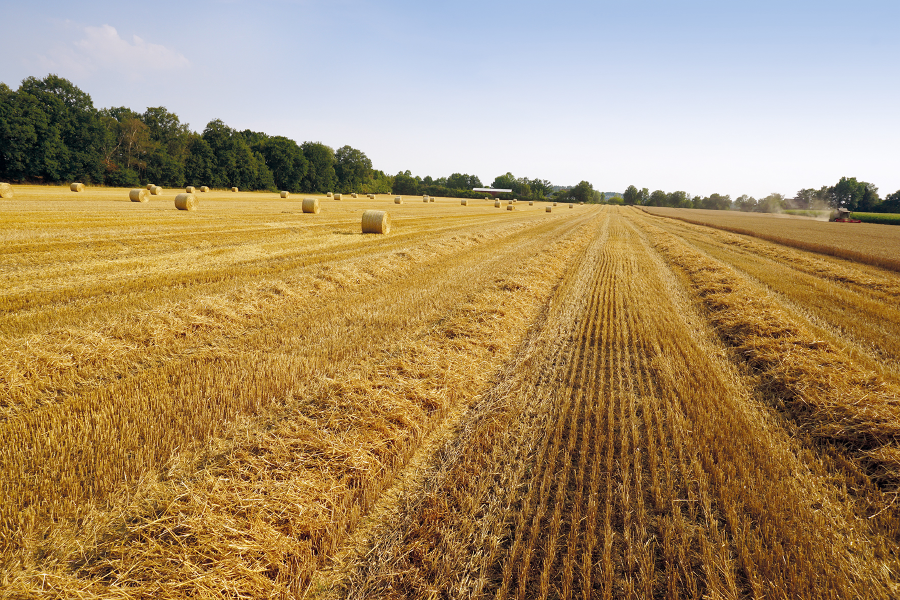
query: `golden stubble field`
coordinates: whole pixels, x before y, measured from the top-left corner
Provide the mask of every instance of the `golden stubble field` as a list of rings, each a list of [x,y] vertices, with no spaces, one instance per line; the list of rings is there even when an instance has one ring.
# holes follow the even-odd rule
[[[706,225],[727,231],[756,237],[784,245],[894,270],[900,272],[900,228],[866,223],[829,223],[806,217],[775,213],[746,213],[737,211],[704,210],[661,207],[647,207],[643,210],[653,214],[666,216],[692,223]]]
[[[16,199],[0,203],[0,487],[0,597],[145,598],[155,597],[832,598],[892,598],[900,594],[900,509],[896,500],[900,476],[899,275],[895,272],[626,208],[561,205],[548,214],[543,203],[498,209],[485,200],[404,198],[325,200],[318,216],[299,212],[303,195],[200,192],[198,212],[175,211],[173,189],[143,205],[127,201],[127,190],[16,186]],[[390,235],[361,235],[359,217],[368,207],[389,210],[394,223]]]

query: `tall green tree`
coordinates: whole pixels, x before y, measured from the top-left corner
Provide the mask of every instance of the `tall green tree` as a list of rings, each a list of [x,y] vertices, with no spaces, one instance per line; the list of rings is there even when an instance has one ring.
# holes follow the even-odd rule
[[[734,200],[733,204],[734,208],[742,212],[756,212],[758,201],[754,198],[744,194]]]
[[[307,173],[309,164],[301,148],[294,140],[281,136],[275,136],[267,138],[253,148],[259,151],[265,159],[265,163],[272,173],[275,185],[278,189],[298,193],[303,191],[303,180]]]
[[[571,189],[571,196],[575,201],[582,202],[589,202],[593,200],[594,192],[592,184],[584,180]]]
[[[185,183],[185,163],[187,156],[187,145],[190,138],[190,132],[188,124],[182,124],[178,116],[163,107],[148,107],[144,113],[140,115],[141,121],[147,126],[150,138],[156,144],[150,155],[145,179],[165,185],[175,187],[182,187]]]
[[[640,191],[633,185],[629,185],[625,191],[623,195],[624,200],[624,204],[631,205],[640,204],[642,196]]]
[[[474,175],[454,173],[447,177],[443,185],[449,189],[454,190],[471,190],[478,187],[483,187],[482,183],[478,177]],[[440,184],[438,179],[436,183]]]
[[[785,196],[779,193],[772,193],[759,201],[756,208],[756,212],[771,213],[778,213],[785,209]]]
[[[660,190],[656,190],[651,193],[647,202],[647,206],[654,206],[661,207],[667,205],[667,195],[664,191]]]
[[[729,195],[723,195],[716,193],[714,193],[699,200],[695,207],[698,208],[710,210],[727,210],[731,208],[731,199]]]
[[[49,75],[43,79],[31,77],[25,79],[19,89],[19,93],[25,93],[35,98],[48,117],[49,123],[57,129],[61,143],[57,153],[59,165],[59,177],[66,181],[80,180],[99,183],[103,182],[105,169],[103,162],[102,150],[106,145],[109,133],[93,104],[91,97],[69,81],[56,75]]]
[[[198,134],[192,134],[189,138],[186,145],[186,156],[184,166],[185,183],[198,186],[204,185],[218,187],[223,185],[216,180],[216,157],[208,143]]]
[[[691,202],[688,193],[684,191],[675,191],[667,194],[666,201],[666,206],[681,208],[687,208],[691,207]]]
[[[51,181],[59,180],[61,176],[60,160],[65,153],[65,148],[61,139],[59,130],[36,97],[26,93],[15,92],[0,82],[0,178],[7,180],[23,180],[27,178],[36,178]]]
[[[242,134],[225,125],[222,121],[217,119],[208,123],[202,135],[215,156],[214,177],[214,185],[220,187],[229,187],[234,186],[244,189],[275,189],[274,178],[261,153],[253,151]]]
[[[335,169],[335,154],[332,148],[320,142],[304,142],[300,147],[308,163],[307,175],[302,179],[302,190],[308,192],[326,193],[336,188],[337,180]]]
[[[338,186],[341,191],[346,192],[357,191],[372,175],[372,162],[362,151],[346,145],[335,151],[335,171],[338,181]]]
[[[392,194],[410,195],[417,195],[419,192],[419,182],[411,174],[409,170],[404,172],[400,172],[393,177]]]
[[[491,185],[491,188],[500,189],[512,189],[515,194],[517,184],[517,180],[513,174],[508,171],[506,174],[495,177]]]
[[[889,213],[900,213],[900,190],[886,196],[883,202],[882,202],[874,208],[876,212]]]
[[[870,210],[878,204],[879,200],[877,192],[877,187],[870,183],[862,181],[858,181],[855,177],[850,178],[842,177],[839,182],[830,189],[831,203],[834,208],[845,208],[851,211],[865,211]]]
[[[530,180],[529,183],[532,193],[531,197],[536,200],[542,200],[548,198],[552,192],[553,186],[549,180],[536,178]]]

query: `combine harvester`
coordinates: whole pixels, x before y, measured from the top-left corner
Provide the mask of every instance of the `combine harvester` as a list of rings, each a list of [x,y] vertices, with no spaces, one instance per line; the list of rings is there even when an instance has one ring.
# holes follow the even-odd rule
[[[830,221],[834,222],[851,223],[861,223],[861,220],[855,219],[850,218],[851,212],[847,209],[843,208],[839,208],[831,214]]]

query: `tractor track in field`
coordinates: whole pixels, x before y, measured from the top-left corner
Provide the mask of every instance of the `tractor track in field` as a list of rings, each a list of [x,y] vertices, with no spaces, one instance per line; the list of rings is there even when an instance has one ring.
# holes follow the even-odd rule
[[[654,247],[642,221],[613,213],[583,257],[578,271],[560,290],[549,316],[532,331],[533,345],[524,345],[495,388],[469,416],[457,437],[436,454],[430,471],[417,488],[405,491],[394,514],[345,567],[338,597],[418,597],[439,592],[447,597],[534,598],[686,598],[719,597],[887,598],[897,591],[894,557],[881,534],[858,520],[827,465],[796,443],[770,411],[755,400],[752,384],[735,366],[707,322],[691,309],[691,299]]]

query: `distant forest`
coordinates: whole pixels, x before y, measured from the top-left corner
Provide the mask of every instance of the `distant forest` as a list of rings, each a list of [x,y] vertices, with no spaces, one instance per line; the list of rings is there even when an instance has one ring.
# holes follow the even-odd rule
[[[881,200],[877,187],[870,183],[853,178],[843,177],[834,186],[824,186],[818,189],[800,189],[792,199],[778,192],[759,199],[746,195],[733,199],[729,196],[715,193],[705,197],[691,196],[684,191],[668,192],[657,190],[651,193],[647,188],[639,189],[633,185],[627,188],[621,200],[624,204],[650,206],[723,210],[739,210],[745,212],[775,213],[792,210],[826,210],[844,208],[854,212],[900,213],[900,189]]]
[[[457,173],[438,178],[413,176],[408,170],[392,176],[376,169],[363,151],[347,145],[335,150],[319,141],[298,143],[286,137],[247,130],[236,131],[218,119],[210,121],[201,133],[193,132],[177,115],[163,107],[147,108],[142,114],[125,107],[96,109],[90,96],[65,78],[49,75],[42,79],[28,77],[16,91],[0,82],[0,181],[54,183],[78,181],[89,184],[135,188],[150,183],[175,188],[187,185],[303,193],[348,192],[473,197],[482,196],[471,189],[484,186],[477,176]],[[508,173],[498,176],[490,186],[514,190],[507,196],[525,199],[565,199],[597,202],[603,196],[585,181],[573,187],[560,189],[546,180],[516,177]]]

